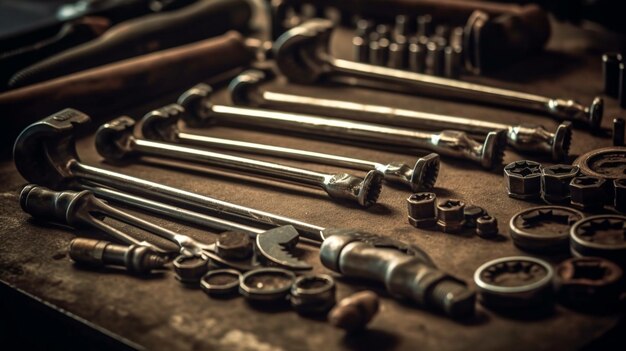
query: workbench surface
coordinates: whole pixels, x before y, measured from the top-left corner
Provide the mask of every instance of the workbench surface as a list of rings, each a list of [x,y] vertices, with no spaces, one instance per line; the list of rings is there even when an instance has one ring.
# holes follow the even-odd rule
[[[156,277],[139,278],[113,270],[96,272],[74,267],[67,256],[68,243],[77,233],[65,228],[35,222],[19,208],[18,195],[25,182],[15,169],[12,160],[0,165],[0,280],[5,284],[57,309],[67,312],[131,346],[151,349],[274,350],[331,350],[354,349],[393,350],[553,350],[582,348],[614,327],[620,319],[618,315],[588,315],[560,306],[549,316],[521,320],[502,316],[479,306],[476,320],[461,323],[391,298],[378,286],[352,280],[338,280],[338,299],[363,289],[373,289],[382,295],[380,312],[365,332],[348,335],[323,321],[304,318],[289,309],[259,309],[249,305],[243,298],[221,299],[208,298],[201,290],[185,288],[175,279],[172,270]],[[473,164],[442,158],[442,166],[434,192],[441,198],[458,198],[483,207],[499,220],[501,235],[497,240],[486,240],[473,235],[454,235],[416,229],[407,224],[406,199],[410,193],[403,188],[386,185],[377,205],[365,210],[354,205],[331,201],[323,192],[245,176],[233,178],[221,173],[207,173],[198,169],[183,173],[173,168],[157,168],[155,160],[120,167],[104,163],[95,151],[92,136],[78,141],[79,154],[85,163],[99,166],[327,227],[349,227],[360,228],[419,245],[429,254],[440,268],[470,282],[476,269],[486,261],[505,256],[527,255],[514,246],[508,234],[508,221],[515,212],[537,204],[507,198],[501,168],[490,173]],[[588,104],[602,89],[600,54],[605,48],[594,47],[600,34],[583,31],[560,25],[544,54],[517,64],[492,78],[474,79],[480,82],[552,96],[572,98]],[[552,130],[558,123],[543,116],[425,98],[352,88],[294,86],[279,80],[264,86],[275,90],[346,99],[498,121],[540,123]],[[371,160],[413,162],[418,155],[370,149],[260,131],[235,129],[218,126],[202,131],[211,135],[352,156]],[[572,158],[589,150],[610,145],[610,138],[593,136],[583,130],[575,130],[571,150]],[[156,218],[145,216],[164,226],[212,242],[216,235]],[[608,128],[613,117],[621,113],[615,100],[607,98],[604,126]],[[326,272],[319,262],[315,248],[304,247],[304,257],[319,272]],[[331,171],[338,168],[281,160],[281,163]],[[507,150],[504,164],[529,157]],[[131,116],[137,118],[149,110],[133,109]],[[566,257],[543,257],[555,265]],[[93,232],[81,229],[81,235],[99,236]],[[551,162],[546,158],[531,156],[546,164]],[[223,91],[216,99],[226,102]],[[170,97],[152,105],[170,102]],[[344,56],[349,47],[339,48]]]

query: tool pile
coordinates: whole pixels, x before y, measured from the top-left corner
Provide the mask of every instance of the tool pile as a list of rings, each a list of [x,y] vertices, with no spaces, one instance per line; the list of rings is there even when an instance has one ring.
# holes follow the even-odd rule
[[[512,198],[549,204],[521,211],[509,220],[509,233],[515,246],[530,253],[573,255],[555,268],[545,260],[530,256],[508,257],[488,262],[477,269],[474,278],[478,293],[466,282],[439,269],[424,250],[410,243],[391,239],[384,233],[369,233],[364,230],[325,227],[244,206],[82,162],[75,146],[77,129],[88,125],[91,117],[77,109],[66,108],[24,128],[14,144],[14,161],[19,173],[29,182],[20,193],[20,207],[33,217],[75,228],[91,228],[108,235],[113,242],[79,237],[69,242],[69,255],[75,263],[93,267],[117,266],[139,275],[172,268],[176,279],[185,286],[196,286],[212,297],[241,295],[253,304],[290,304],[300,315],[326,316],[333,325],[352,331],[364,328],[378,310],[378,297],[372,292],[361,292],[337,302],[335,276],[352,277],[379,283],[392,295],[460,321],[474,318],[476,297],[487,308],[510,314],[552,309],[556,295],[562,303],[583,309],[610,308],[619,302],[626,259],[626,217],[616,213],[626,211],[626,148],[618,146],[595,150],[577,158],[572,164],[543,165],[533,160],[518,160],[504,167],[505,189]],[[597,97],[587,106],[570,99],[554,98],[456,80],[464,58],[476,66],[480,50],[468,51],[468,35],[477,35],[475,26],[463,29],[440,26],[433,30],[431,16],[421,15],[415,25],[418,35],[409,37],[411,26],[408,15],[397,15],[394,27],[360,18],[353,44],[359,49],[355,62],[334,56],[328,48],[336,23],[316,17],[285,30],[266,51],[245,52],[251,57],[273,58],[265,62],[254,62],[255,69],[240,70],[227,87],[233,104],[214,103],[210,84],[198,82],[163,107],[149,111],[138,121],[126,114],[101,125],[95,135],[95,149],[111,165],[140,162],[150,157],[173,161],[183,172],[189,163],[222,171],[226,177],[251,176],[321,190],[333,201],[358,205],[358,211],[374,208],[387,181],[411,189],[406,204],[388,204],[397,208],[408,206],[408,222],[419,231],[436,229],[447,234],[461,235],[473,232],[485,240],[499,240],[498,220],[479,205],[456,199],[437,199],[435,186],[440,170],[440,160],[464,160],[463,166],[500,171],[506,145],[523,154],[547,156],[555,162],[567,162],[574,127],[599,130],[603,113],[603,100]],[[561,122],[554,132],[535,124],[500,123],[364,103],[266,90],[262,85],[278,76],[296,84],[319,85],[332,90],[332,83],[411,94],[419,94],[540,113]],[[207,127],[217,124],[240,128],[255,128],[342,143],[417,155],[415,164],[388,160],[364,160],[340,153],[329,153],[211,136]],[[117,207],[121,206],[218,233],[218,239],[204,242],[155,224]],[[319,248],[320,261],[332,274],[311,271],[314,266],[298,257],[296,246],[305,244]],[[113,223],[123,223],[175,244],[174,249],[150,240],[142,240]],[[360,171],[365,174],[317,171],[315,164]],[[300,168],[283,164],[280,159],[307,161],[311,167]],[[12,79],[12,84],[24,84],[33,75],[20,74]],[[249,40],[245,50],[261,50]],[[243,43],[243,37],[230,35],[230,39]]]

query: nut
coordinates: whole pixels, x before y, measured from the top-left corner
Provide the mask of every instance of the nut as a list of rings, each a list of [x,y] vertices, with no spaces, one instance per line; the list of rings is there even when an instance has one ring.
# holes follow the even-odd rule
[[[176,279],[185,284],[198,284],[203,275],[205,275],[208,270],[208,261],[203,259],[199,257],[191,256],[186,256],[180,255],[173,261],[173,265],[176,275],[175,274]]]
[[[436,195],[431,192],[422,192],[414,194],[407,198],[408,212],[408,220],[411,225],[417,228],[425,228],[434,226],[437,221],[435,211],[435,207]]]
[[[439,229],[445,233],[458,233],[462,228],[465,221],[464,213],[465,203],[460,200],[454,199],[448,199],[450,200],[441,201],[437,206],[437,225]]]
[[[612,262],[598,257],[585,257],[583,258],[572,258],[565,261],[558,266],[556,270],[557,279],[556,284],[559,299],[567,305],[584,309],[589,308],[607,307],[614,306],[618,303],[621,291],[621,280],[623,275],[623,271],[619,266]]]
[[[623,213],[626,213],[626,179],[617,179],[613,181],[614,189],[614,205],[615,209]]]
[[[509,163],[504,169],[504,175],[509,197],[526,200],[539,197],[541,188],[541,164],[533,161],[522,160]]]
[[[497,219],[488,215],[486,215],[481,217],[476,220],[476,233],[479,237],[486,238],[491,238],[495,237],[498,233],[498,224]]]
[[[541,196],[546,202],[553,203],[561,203],[569,200],[570,196],[570,192],[569,185],[571,181],[579,172],[579,167],[570,165],[558,164],[551,166],[542,168],[541,173]]]
[[[296,279],[291,287],[290,301],[292,306],[299,314],[311,315],[323,313],[327,313],[335,304],[335,283],[333,277],[323,274],[316,274],[314,275],[307,275],[301,276]]]
[[[252,244],[249,237],[246,233],[239,232],[227,231],[228,232],[221,233],[218,238],[216,243],[216,247],[218,255],[227,259],[244,259],[248,257],[252,254]]]
[[[469,228],[475,228],[477,219],[483,216],[487,215],[487,212],[481,207],[474,205],[469,205],[464,208],[464,212],[465,226]]]
[[[569,185],[571,196],[571,205],[582,210],[598,210],[603,208],[605,197],[604,188],[605,180],[601,178],[586,176],[578,177],[572,179]]]
[[[364,329],[377,313],[379,308],[379,299],[377,294],[371,291],[363,291],[354,294],[341,300],[329,313],[328,318],[330,324],[338,328],[344,329],[348,331],[354,331]]]

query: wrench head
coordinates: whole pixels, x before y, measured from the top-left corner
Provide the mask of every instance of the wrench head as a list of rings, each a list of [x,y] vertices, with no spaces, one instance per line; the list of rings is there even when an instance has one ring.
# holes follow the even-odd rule
[[[133,154],[131,143],[134,138],[133,133],[135,125],[135,121],[131,118],[127,116],[121,116],[103,125],[97,130],[95,138],[96,149],[98,153],[108,161],[119,161]]]
[[[421,192],[431,190],[435,185],[438,175],[440,167],[440,159],[439,155],[435,153],[430,154],[418,159],[412,171],[410,181],[411,187],[414,192]]]
[[[232,102],[236,105],[249,106],[257,106],[254,96],[259,85],[273,77],[273,73],[269,70],[265,70],[251,69],[252,70],[247,70],[241,73],[230,82],[228,88]]]
[[[328,72],[331,68],[328,63],[330,37],[333,29],[333,25],[331,21],[324,19],[313,19],[289,30],[280,36],[274,43],[273,50],[279,70],[284,75],[292,82],[309,84],[318,81],[321,75]]]
[[[140,126],[143,137],[147,139],[158,140],[170,142],[175,142],[178,138],[177,136],[179,131],[178,122],[185,113],[185,109],[181,106],[177,104],[171,104],[149,112],[141,120]]]
[[[189,89],[179,96],[177,103],[185,109],[188,113],[184,113],[182,116],[186,125],[193,127],[204,127],[213,122],[211,115],[210,100],[212,92],[212,89],[208,84],[200,83]]]
[[[16,140],[13,151],[15,165],[20,174],[29,182],[57,189],[61,187],[73,177],[69,167],[72,160],[80,162],[75,145],[75,129],[89,123],[90,119],[87,115],[77,110],[67,108],[30,125],[23,130]]]
[[[381,192],[382,188],[382,182],[384,178],[384,174],[376,169],[368,172],[364,178],[357,177],[346,173],[341,173],[335,174],[324,182],[323,186],[326,191],[331,197],[340,199],[355,200],[363,207],[369,207],[376,203]]]
[[[299,240],[299,234],[293,226],[288,225],[271,229],[257,235],[256,238],[256,245],[259,253],[267,264],[293,270],[309,270],[313,268],[307,263],[298,259],[291,254],[291,250],[295,247]]]
[[[552,153],[552,159],[555,161],[562,161],[567,159],[569,154],[569,149],[571,144],[572,132],[572,126],[571,122],[567,121],[559,125],[555,131],[551,149]]]
[[[503,160],[504,156],[504,152],[507,144],[507,136],[505,130],[489,132],[483,144],[482,149],[481,163],[484,168],[491,169],[496,168],[502,165]]]

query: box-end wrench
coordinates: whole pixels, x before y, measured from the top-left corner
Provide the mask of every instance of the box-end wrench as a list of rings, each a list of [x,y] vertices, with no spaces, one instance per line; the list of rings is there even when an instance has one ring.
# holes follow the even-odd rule
[[[386,146],[399,147],[411,152],[416,149],[429,150],[444,156],[470,160],[479,164],[488,169],[501,165],[506,143],[505,131],[494,131],[489,133],[482,144],[470,138],[463,132],[452,130],[446,130],[438,133],[421,131],[346,120],[328,118],[311,115],[288,113],[278,111],[212,104],[210,101],[211,89],[207,84],[199,84],[185,92],[178,98],[178,103],[184,107],[188,113],[183,115],[187,124],[193,126],[206,125],[216,120],[233,123],[238,126],[247,125],[282,130],[299,132],[329,138],[339,138],[367,143],[372,146]]]
[[[314,19],[293,28],[282,35],[275,41],[273,49],[279,70],[291,81],[298,83],[309,84],[326,79],[357,84],[361,84],[358,80],[369,81],[376,84],[365,83],[368,87],[377,86],[383,88],[398,87],[439,97],[449,97],[512,108],[535,111],[547,114],[559,120],[567,120],[585,125],[595,129],[600,127],[603,111],[603,100],[597,96],[588,108],[573,100],[553,98],[483,85],[365,64],[333,57],[329,51],[329,40],[334,27],[331,21],[320,19]]]
[[[129,117],[123,116],[101,126],[96,133],[96,148],[99,154],[108,160],[113,161],[130,158],[134,156],[155,156],[206,164],[224,169],[241,171],[243,173],[250,173],[305,186],[320,187],[332,198],[353,201],[364,207],[369,207],[376,203],[382,188],[383,174],[375,170],[369,171],[363,179],[346,173],[329,174],[253,159],[219,153],[201,149],[145,139],[134,136],[135,121]]]
[[[524,123],[516,125],[479,120],[456,116],[435,114],[412,110],[340,100],[328,99],[277,92],[259,89],[260,85],[269,78],[265,71],[258,70],[248,70],[237,76],[229,85],[231,99],[236,105],[269,108],[299,113],[317,113],[335,117],[351,119],[380,124],[411,128],[435,130],[440,129],[452,129],[461,130],[469,133],[483,136],[494,130],[506,130],[508,144],[516,150],[531,153],[549,154],[554,161],[562,161],[568,157],[572,133],[571,122],[567,121],[560,124],[554,133],[547,130],[542,126]]]
[[[439,168],[439,155],[432,153],[418,159],[414,167],[398,162],[393,162],[387,164],[336,155],[297,149],[213,137],[185,132],[178,127],[179,121],[185,112],[183,107],[177,104],[173,104],[149,112],[143,117],[140,124],[143,136],[147,139],[178,143],[264,155],[275,156],[303,161],[307,161],[367,171],[376,170],[381,172],[386,180],[403,184],[410,187],[412,191],[418,192],[432,189],[437,179]]]
[[[208,209],[275,226],[292,224],[304,237],[320,242],[335,235],[340,239],[349,236],[372,247],[381,249],[380,255],[366,255],[350,250],[342,249],[342,241],[332,240],[328,242],[328,249],[337,249],[325,255],[333,262],[348,262],[341,259],[340,255],[352,253],[349,264],[362,264],[363,271],[357,275],[363,277],[365,270],[371,271],[366,276],[376,280],[380,279],[381,267],[393,280],[393,287],[388,285],[388,289],[398,296],[409,298],[423,306],[433,306],[456,318],[466,317],[474,314],[475,294],[466,285],[455,278],[436,269],[429,257],[418,247],[380,236],[364,233],[357,230],[336,230],[315,225],[263,211],[237,205],[205,196],[85,164],[80,161],[75,146],[74,129],[89,122],[89,116],[72,109],[66,109],[28,126],[17,139],[14,148],[14,159],[16,167],[22,176],[30,182],[57,188],[70,185],[80,186],[80,181],[91,181],[121,190],[127,189],[143,196],[157,198],[186,207]],[[416,260],[406,260],[406,264],[388,264],[392,259],[387,257],[388,250]],[[352,272],[346,272],[345,275],[350,276]]]

